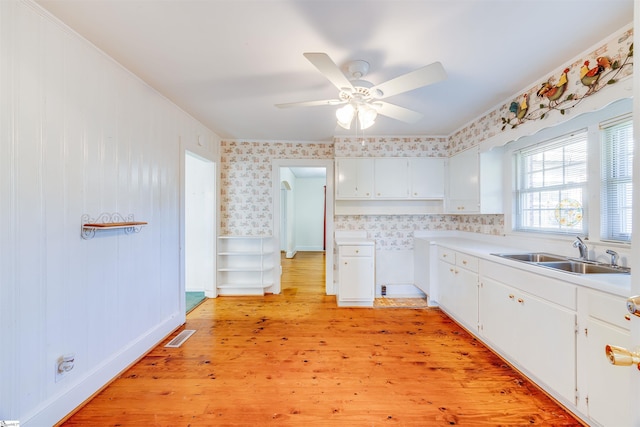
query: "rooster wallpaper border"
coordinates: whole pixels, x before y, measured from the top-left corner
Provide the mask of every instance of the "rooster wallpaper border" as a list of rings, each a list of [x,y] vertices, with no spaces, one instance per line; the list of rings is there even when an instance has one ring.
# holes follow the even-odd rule
[[[591,62],[587,59],[580,68],[579,81],[583,93],[577,91],[565,94],[566,90],[570,85],[569,76],[571,68],[564,68],[556,84],[553,77],[542,83],[540,88],[535,94],[537,98],[542,98],[547,103],[540,103],[537,108],[531,109],[529,104],[533,104],[532,93],[524,93],[520,101],[512,101],[509,107],[510,116],[502,117],[503,131],[508,127],[514,128],[528,120],[540,120],[545,118],[549,112],[554,110],[563,115],[570,109],[574,108],[584,99],[598,92],[609,85],[617,83],[620,76],[627,76],[625,68],[633,66],[633,43],[631,43],[625,56],[621,58],[613,59],[606,56],[600,56],[596,58],[596,66],[589,68]]]

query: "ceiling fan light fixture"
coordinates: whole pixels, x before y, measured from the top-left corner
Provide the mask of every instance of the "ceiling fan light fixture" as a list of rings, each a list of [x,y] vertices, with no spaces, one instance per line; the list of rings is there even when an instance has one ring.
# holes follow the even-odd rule
[[[342,107],[336,110],[336,116],[338,124],[345,129],[350,129],[351,123],[356,112],[356,111],[352,104],[347,104]]]
[[[366,129],[370,127],[374,124],[377,117],[377,111],[369,106],[363,104],[358,110],[358,118],[361,129]]]

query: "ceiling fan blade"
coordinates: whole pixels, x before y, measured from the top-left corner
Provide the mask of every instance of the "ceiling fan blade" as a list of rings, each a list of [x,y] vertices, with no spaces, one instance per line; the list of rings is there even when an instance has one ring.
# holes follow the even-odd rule
[[[302,102],[295,102],[291,103],[275,104],[276,107],[280,108],[303,107],[319,106],[328,105],[338,105],[342,104],[346,102],[338,99],[329,99],[327,100],[308,101]]]
[[[392,104],[385,102],[379,101],[375,101],[373,105],[378,113],[385,116],[401,121],[408,123],[414,123],[420,120],[424,116],[421,113],[411,110]]]
[[[329,80],[329,81],[340,90],[342,90],[346,88],[353,89],[352,84],[340,69],[326,53],[315,53],[311,52],[302,54]]]
[[[387,81],[375,86],[370,89],[376,98],[381,99],[429,85],[443,80],[447,77],[446,72],[440,62],[434,62],[434,63]]]

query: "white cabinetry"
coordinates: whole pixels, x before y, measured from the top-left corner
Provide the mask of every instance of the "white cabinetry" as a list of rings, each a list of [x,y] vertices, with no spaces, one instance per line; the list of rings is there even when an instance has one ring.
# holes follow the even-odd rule
[[[474,147],[449,158],[447,175],[448,181],[448,191],[446,201],[446,210],[451,213],[457,213],[461,214],[468,213],[497,214],[503,212],[502,199],[503,179],[502,148],[498,147],[490,151],[479,153],[478,147]]]
[[[586,351],[582,352],[586,357],[584,371],[579,373],[581,377],[587,379],[587,386],[586,401],[588,414],[591,419],[604,426],[622,426],[631,425],[631,409],[628,395],[631,385],[631,376],[628,368],[611,365],[605,355],[605,345],[610,344],[626,348],[632,348],[629,327],[629,316],[625,304],[625,298],[591,290],[586,291],[587,311],[586,327],[583,332],[586,339]]]
[[[445,186],[445,159],[436,157],[413,158],[405,157],[390,157],[386,158],[336,158],[336,200],[370,199],[382,201],[387,200],[444,200]]]
[[[373,306],[375,291],[375,247],[372,241],[338,243],[338,275],[339,279],[337,295],[337,301],[339,306]]]
[[[439,260],[438,264],[439,298],[438,302],[443,309],[471,331],[477,334],[478,320],[478,258],[459,252],[454,251],[439,246],[438,251]]]
[[[571,404],[576,405],[576,327],[577,323],[576,306],[576,287],[565,282],[536,274],[483,260],[481,266],[479,301],[480,333],[499,353],[525,373],[541,383]]]
[[[374,160],[370,158],[342,158],[336,160],[336,199],[370,199],[373,195]]]
[[[263,295],[266,289],[274,285],[274,266],[276,253],[273,238],[269,237],[237,236],[220,236],[218,240],[218,256],[217,283],[218,295]]]
[[[409,197],[408,181],[409,173],[408,169],[409,161],[407,158],[376,158],[374,161],[374,184],[375,198],[388,199],[405,199]]]
[[[409,158],[409,192],[410,198],[419,199],[444,199],[445,191],[445,162],[444,158],[430,157],[422,158]]]

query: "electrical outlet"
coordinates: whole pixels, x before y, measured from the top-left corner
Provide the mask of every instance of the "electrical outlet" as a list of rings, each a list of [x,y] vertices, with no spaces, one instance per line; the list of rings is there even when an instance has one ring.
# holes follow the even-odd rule
[[[75,364],[75,354],[71,353],[59,357],[56,361],[55,366],[55,382],[59,381],[69,372],[74,368]]]

